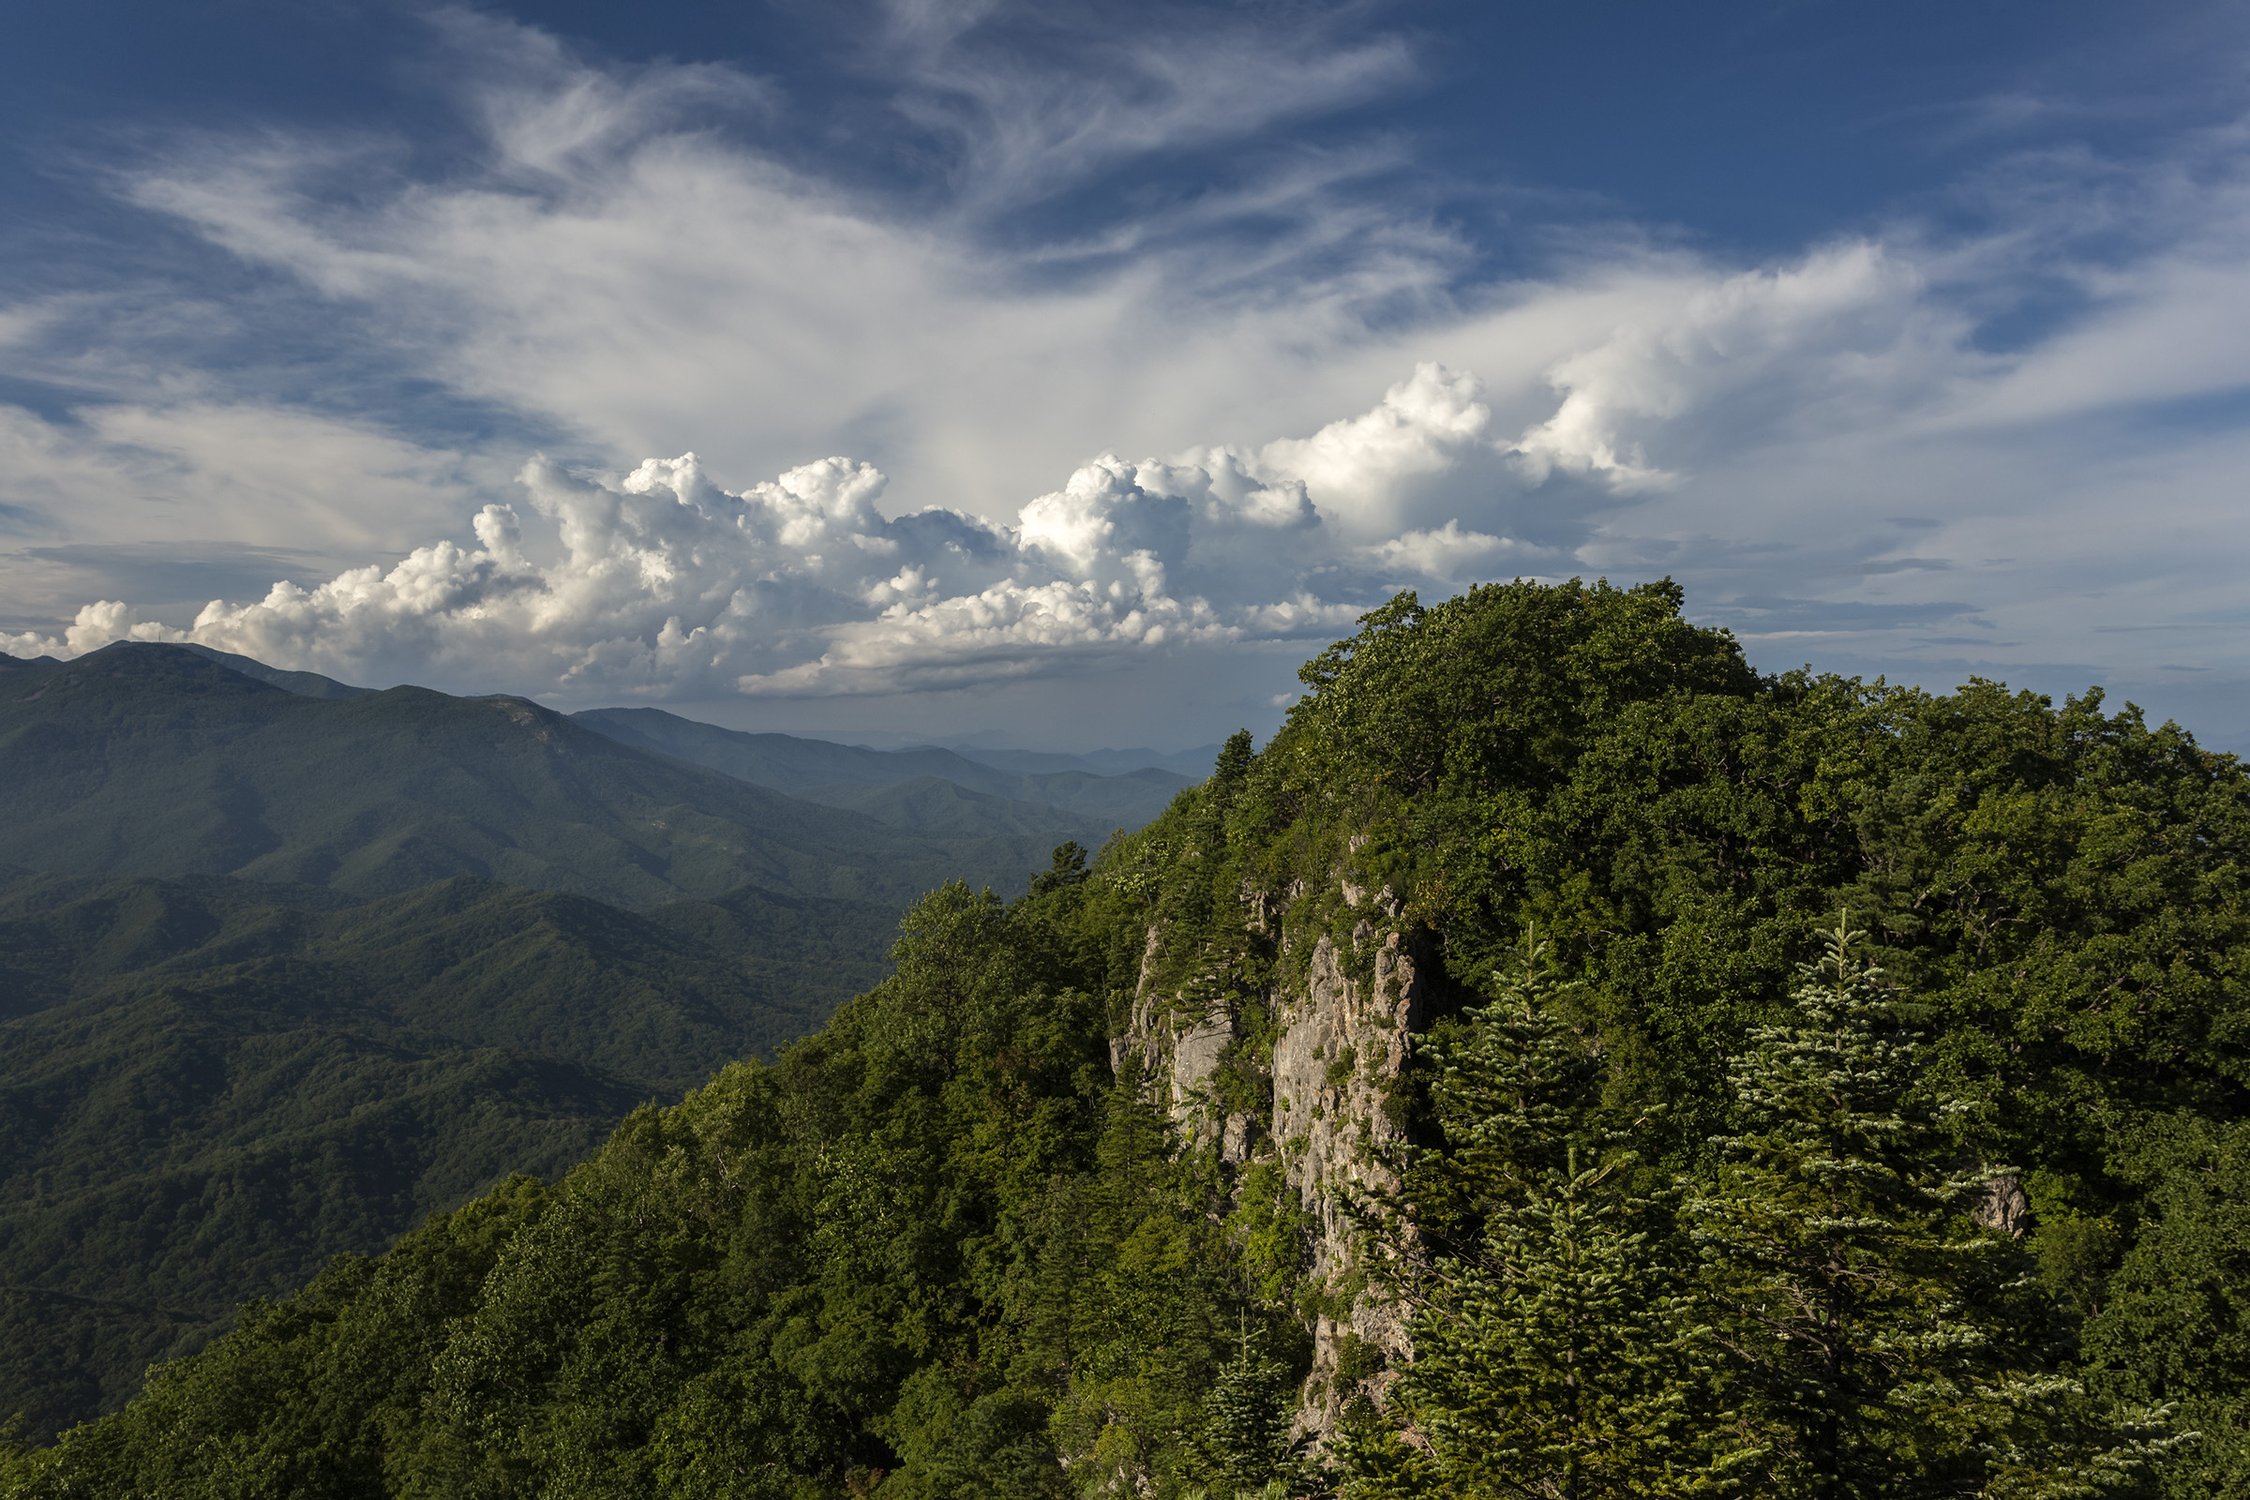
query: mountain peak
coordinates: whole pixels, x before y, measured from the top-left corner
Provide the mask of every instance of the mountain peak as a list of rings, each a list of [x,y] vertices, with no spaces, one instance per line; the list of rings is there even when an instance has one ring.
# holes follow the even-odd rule
[[[194,643],[186,643],[180,648],[200,655],[242,675],[302,696],[320,699],[334,699],[366,695],[374,690],[343,683],[316,673],[275,668],[253,658]]]
[[[170,643],[125,641],[113,643],[57,665],[60,672],[82,680],[122,677],[200,685],[205,687],[263,692],[280,690],[275,685],[238,671],[196,647]]]

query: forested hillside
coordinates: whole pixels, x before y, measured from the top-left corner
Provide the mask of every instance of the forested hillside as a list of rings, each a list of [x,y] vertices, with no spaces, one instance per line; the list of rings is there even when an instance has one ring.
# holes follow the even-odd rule
[[[745,891],[718,903],[682,903],[640,917],[581,898],[460,879],[374,902],[236,881],[82,881],[23,876],[0,885],[0,1405],[43,1433],[93,1415],[131,1392],[153,1357],[203,1342],[243,1299],[297,1286],[339,1250],[375,1251],[431,1212],[452,1207],[511,1171],[559,1172],[586,1156],[635,1104],[674,1096],[727,1060],[769,1050],[814,1028],[837,1002],[880,977],[890,909]]]
[[[1674,588],[1492,586],[1428,609],[1404,595],[1305,668],[1306,694],[1262,753],[1238,736],[1207,783],[1085,866],[1071,849],[1015,903],[949,884],[908,914],[888,977],[770,1063],[737,1062],[675,1107],[638,1109],[595,1156],[551,1183],[518,1179],[369,1259],[346,1257],[197,1356],[166,1366],[126,1410],[5,1461],[7,1495],[1162,1496],[2209,1496],[2249,1485],[2250,1104],[2250,777],[2173,727],[1976,683],[1948,695],[1748,668],[1731,638],[1686,623]]]
[[[415,687],[318,697],[250,677],[187,647],[124,643],[67,663],[7,661],[0,669],[0,781],[10,816],[0,824],[0,862],[50,874],[177,876],[218,874],[382,896],[458,875],[577,893],[636,909],[752,887],[799,895],[905,903],[945,878],[964,877],[1014,890],[1054,842],[1048,830],[974,829],[966,836],[931,836],[785,796],[664,756],[637,751],[520,698],[457,698]]]
[[[131,644],[69,662],[0,660],[0,859],[23,870],[0,879],[0,1406],[43,1435],[119,1403],[154,1356],[199,1346],[243,1298],[295,1287],[337,1251],[377,1251],[407,1227],[519,1170],[553,1175],[586,1156],[636,1102],[676,1096],[723,1064],[801,1035],[882,974],[892,929],[911,898],[948,875],[1019,891],[1058,840],[1103,837],[1113,824],[1055,804],[1003,801],[842,746],[788,739],[797,768],[877,766],[830,800],[866,803],[866,815],[776,795],[647,747],[636,750],[519,699],[461,699],[411,688],[378,693],[204,648]],[[1145,780],[1057,777],[1066,794],[1115,782],[1135,823],[1155,810]],[[962,762],[972,775],[1015,787],[1020,779]]]

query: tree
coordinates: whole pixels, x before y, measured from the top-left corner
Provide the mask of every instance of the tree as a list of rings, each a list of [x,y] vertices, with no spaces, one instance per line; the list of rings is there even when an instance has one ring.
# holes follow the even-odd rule
[[[1066,889],[1082,884],[1088,877],[1088,851],[1075,840],[1067,840],[1053,850],[1049,869],[1034,876],[1030,886],[1031,895],[1038,896]]]
[[[1240,1314],[1237,1355],[1219,1370],[1204,1401],[1206,1436],[1212,1466],[1236,1496],[1281,1495],[1295,1459],[1290,1440],[1289,1404],[1294,1385],[1287,1366],[1271,1356],[1250,1327],[1246,1311]]]
[[[1231,798],[1248,775],[1254,759],[1253,737],[1247,728],[1235,731],[1225,742],[1215,763],[1211,781],[1213,792],[1222,802]]]
[[[2135,1482],[2166,1443],[2146,1416],[2131,1428],[2104,1420],[2044,1346],[2022,1256],[2011,1239],[1973,1224],[1966,1204],[1996,1168],[1949,1169],[1960,1153],[1942,1130],[1941,1114],[1913,1099],[1923,1057],[1918,1039],[1899,1025],[1879,971],[1858,954],[1863,936],[1840,917],[1819,962],[1805,967],[1790,1015],[1755,1032],[1729,1069],[1741,1130],[1714,1143],[1719,1155],[1709,1184],[1686,1207],[1713,1322],[1730,1357],[1731,1386],[1747,1427],[1765,1448],[1763,1493],[1836,1499],[1930,1495],[2078,1496],[2107,1493]]]
[[[1722,1494],[1740,1461],[1705,1398],[1716,1353],[1687,1303],[1683,1271],[1670,1250],[1661,1204],[1636,1182],[1636,1159],[1601,1103],[1603,1063],[1563,1012],[1540,945],[1527,939],[1523,973],[1457,1033],[1432,1037],[1423,1053],[1436,1070],[1430,1096],[1441,1143],[1417,1153],[1407,1188],[1419,1226],[1434,1249],[1426,1297],[1412,1324],[1416,1355],[1390,1394],[1388,1431],[1359,1431],[1343,1443],[1353,1500],[1515,1495],[1584,1500],[1599,1496]]]

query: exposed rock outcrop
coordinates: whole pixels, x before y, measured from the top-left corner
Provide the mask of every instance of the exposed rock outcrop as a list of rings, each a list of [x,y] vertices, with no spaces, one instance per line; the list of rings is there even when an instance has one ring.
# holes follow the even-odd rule
[[[1163,954],[1163,932],[1151,926],[1144,948],[1130,1018],[1125,1032],[1110,1043],[1112,1070],[1121,1076],[1129,1059],[1138,1061],[1143,1081],[1154,1086],[1162,1080],[1161,1099],[1177,1128],[1190,1140],[1206,1142],[1226,1135],[1225,1121],[1213,1121],[1208,1085],[1237,1033],[1237,1016],[1223,1000],[1195,999],[1192,987],[1167,987],[1158,980],[1159,961]]]
[[[2019,1176],[2014,1173],[2000,1173],[1986,1182],[1976,1195],[1970,1206],[1970,1218],[1980,1227],[2021,1240],[2032,1225],[2031,1203]]]
[[[1352,920],[1347,934],[1285,922],[1267,896],[1245,892],[1245,928],[1279,952],[1281,978],[1261,997],[1271,1021],[1268,1056],[1243,1058],[1244,1067],[1271,1077],[1271,1118],[1231,1111],[1210,1086],[1229,1050],[1242,1040],[1242,1018],[1228,1001],[1200,999],[1213,976],[1202,972],[1169,984],[1159,981],[1165,934],[1150,929],[1128,1028],[1111,1046],[1114,1067],[1138,1058],[1141,1077],[1159,1094],[1189,1149],[1212,1149],[1229,1166],[1276,1160],[1306,1224],[1307,1270],[1322,1300],[1311,1327],[1313,1363],[1295,1418],[1297,1430],[1324,1436],[1347,1400],[1374,1372],[1409,1355],[1406,1320],[1364,1258],[1374,1251],[1353,1209],[1398,1187],[1392,1164],[1404,1133],[1391,1101],[1407,1058],[1410,1034],[1424,1024],[1427,965],[1402,922],[1401,906],[1387,888],[1376,892],[1340,873],[1331,888]]]
[[[1321,1433],[1331,1428],[1362,1369],[1354,1342],[1392,1363],[1410,1353],[1404,1316],[1362,1260],[1371,1250],[1351,1205],[1394,1192],[1399,1185],[1391,1164],[1403,1134],[1390,1101],[1406,1061],[1409,1035],[1422,1024],[1422,972],[1400,931],[1362,920],[1348,939],[1355,956],[1371,958],[1365,981],[1348,974],[1338,943],[1325,933],[1314,944],[1301,992],[1280,996],[1281,1031],[1273,1050],[1274,1133],[1285,1174],[1313,1222],[1311,1274],[1330,1302],[1314,1326],[1314,1365],[1296,1421],[1301,1428]]]

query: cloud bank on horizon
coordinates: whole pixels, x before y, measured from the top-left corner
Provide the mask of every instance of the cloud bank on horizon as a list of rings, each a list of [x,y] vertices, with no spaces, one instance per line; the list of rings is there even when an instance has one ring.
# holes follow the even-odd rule
[[[86,192],[160,236],[163,254],[113,254],[0,285],[0,650],[71,653],[123,639],[188,639],[330,674],[597,699],[930,694],[1161,658],[1185,671],[1249,643],[1325,640],[1401,586],[1436,592],[1512,576],[1680,577],[1697,616],[1735,627],[1756,656],[1909,676],[2111,679],[2182,713],[2250,676],[2239,505],[2250,454],[2250,100],[2213,85],[2189,112],[2094,88],[1941,110],[1914,190],[1836,208],[1827,228],[1748,245],[1467,169],[1373,112],[1431,87],[1433,50],[1361,5],[1299,10],[1286,30],[1250,12],[1161,7],[1126,28],[1098,13],[898,2],[880,7],[831,88],[725,61],[623,61],[486,11],[439,11],[421,87],[444,104],[442,136],[359,118],[267,121],[118,144],[85,170]],[[2250,56],[2250,31],[2209,21],[2203,51]]]
[[[60,633],[0,635],[11,654],[80,654],[121,640],[186,641],[345,675],[394,666],[454,679],[495,674],[577,695],[833,694],[958,686],[1059,668],[1105,652],[1259,639],[1323,638],[1346,628],[1365,605],[1320,595],[1321,574],[1356,570],[1380,589],[1457,581],[1545,550],[1462,529],[1457,521],[1361,543],[1353,506],[1487,446],[1490,416],[1474,380],[1425,364],[1366,414],[1248,454],[1220,446],[1135,463],[1105,454],[1022,507],[1011,524],[937,506],[889,517],[877,507],[886,476],[850,457],[828,457],[736,492],[712,482],[695,454],[646,461],[619,479],[575,473],[539,457],[517,476],[549,556],[536,560],[516,505],[488,503],[473,518],[474,546],[436,540],[394,564],[361,566],[311,588],[284,581],[252,602],[212,601],[184,628],[141,617],[123,600],[89,602]]]

